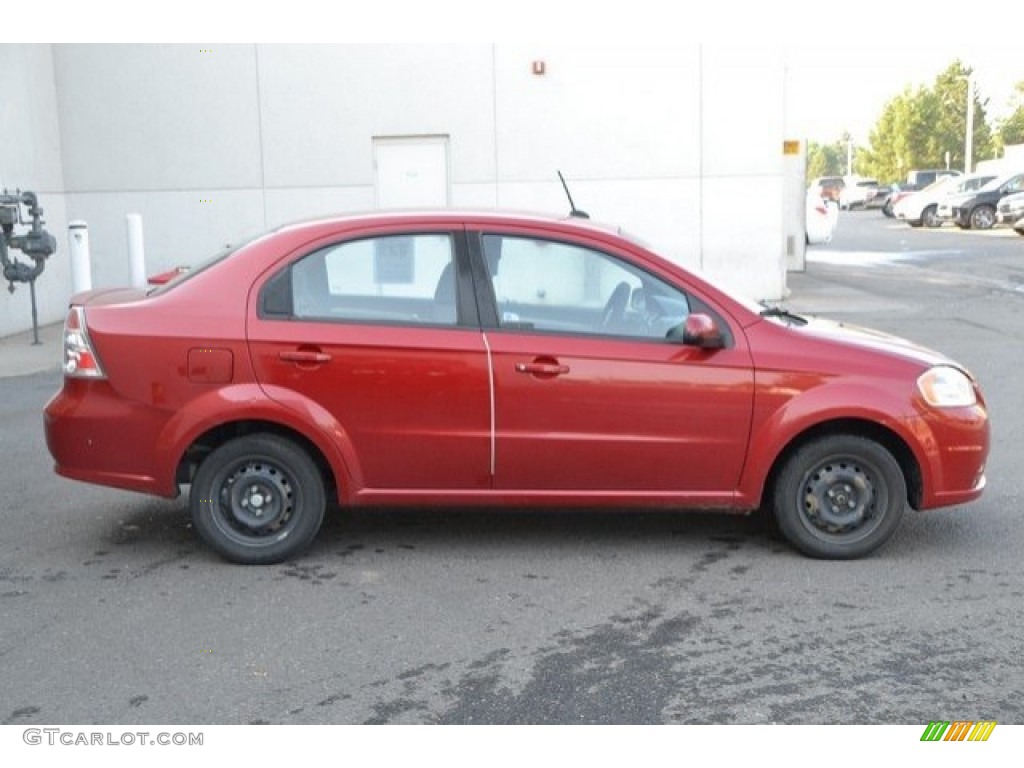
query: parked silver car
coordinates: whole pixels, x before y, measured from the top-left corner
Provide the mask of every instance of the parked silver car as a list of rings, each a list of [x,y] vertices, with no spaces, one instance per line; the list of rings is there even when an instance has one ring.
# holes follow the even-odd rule
[[[1000,200],[997,211],[997,217],[999,224],[1010,226],[1019,234],[1024,235],[1024,192],[1018,192],[1006,196]]]

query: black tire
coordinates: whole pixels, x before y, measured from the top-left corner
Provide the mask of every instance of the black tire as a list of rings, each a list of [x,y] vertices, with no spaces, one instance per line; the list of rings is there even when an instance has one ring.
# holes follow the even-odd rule
[[[869,554],[889,539],[898,525],[907,504],[906,483],[899,464],[883,446],[867,438],[849,435],[836,435],[818,439],[799,448],[785,464],[776,483],[773,502],[775,517],[781,533],[794,547],[808,556],[827,559],[853,559]]]
[[[302,551],[314,538],[322,523],[325,506],[324,481],[317,467],[305,451],[289,440],[270,434],[255,434],[232,440],[213,451],[197,469],[190,492],[190,509],[193,522],[199,534],[208,545],[228,560],[244,564],[266,564],[280,562]]]
[[[987,205],[979,205],[970,214],[969,224],[971,229],[984,230],[991,229],[994,225],[996,221],[996,213],[994,207]]]
[[[881,210],[884,216],[888,218],[893,218],[895,214],[894,213],[891,203],[887,200],[882,207]]]
[[[928,228],[936,228],[941,227],[942,222],[937,216],[937,205],[930,205],[923,210],[921,216],[921,223]]]

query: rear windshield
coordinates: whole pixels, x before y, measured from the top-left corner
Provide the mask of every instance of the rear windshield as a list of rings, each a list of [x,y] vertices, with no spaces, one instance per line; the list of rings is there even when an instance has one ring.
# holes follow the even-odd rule
[[[200,273],[233,255],[236,252],[261,235],[257,235],[246,239],[236,244],[230,244],[221,250],[193,265],[186,265],[180,268],[180,273],[166,283],[152,287],[146,294],[151,296],[162,294],[180,285]]]

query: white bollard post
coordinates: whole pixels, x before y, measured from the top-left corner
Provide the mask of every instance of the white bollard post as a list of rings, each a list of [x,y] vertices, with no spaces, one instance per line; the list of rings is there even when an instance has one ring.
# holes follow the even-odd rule
[[[90,290],[92,286],[91,279],[91,264],[88,228],[85,221],[76,220],[69,223],[68,230],[69,251],[71,264],[72,294]]]
[[[133,213],[126,216],[128,249],[131,269],[131,284],[133,288],[145,289],[147,285],[147,279],[145,267],[142,220],[141,215]]]

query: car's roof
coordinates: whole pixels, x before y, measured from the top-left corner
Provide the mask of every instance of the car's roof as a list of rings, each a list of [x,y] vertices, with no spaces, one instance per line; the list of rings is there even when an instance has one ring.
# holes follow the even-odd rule
[[[618,226],[577,216],[567,216],[544,212],[492,209],[452,208],[410,208],[351,212],[302,220],[281,225],[276,231],[316,230],[325,227],[423,223],[446,224],[450,223],[471,224],[486,226],[517,225],[574,228],[604,234],[623,235]]]

